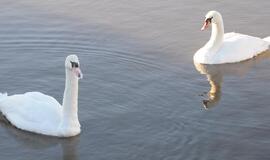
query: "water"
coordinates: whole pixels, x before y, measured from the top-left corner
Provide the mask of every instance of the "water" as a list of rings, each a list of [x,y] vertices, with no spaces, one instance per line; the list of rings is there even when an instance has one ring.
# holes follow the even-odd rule
[[[269,36],[270,1],[261,0],[255,1],[248,0],[209,1],[181,0],[159,1],[155,0],[141,1],[114,1],[110,0],[90,1],[83,0],[73,1],[69,0],[49,1],[10,1],[0,1],[0,40],[1,64],[0,91],[11,94],[38,91],[51,95],[61,102],[64,88],[64,59],[69,54],[77,54],[80,59],[84,78],[80,82],[79,105],[79,117],[82,127],[82,134],[76,137],[67,139],[46,137],[18,130],[4,122],[0,122],[0,157],[7,160],[52,159],[77,160],[141,160],[174,160],[185,159],[189,160],[232,159],[242,160],[253,159],[269,159],[270,137],[270,98],[270,70],[270,53],[266,53],[256,59],[237,64],[228,65],[194,65],[192,58],[194,53],[209,39],[210,33],[200,31],[204,15],[208,10],[215,9],[223,14],[225,26],[225,31],[234,31],[261,37]]]

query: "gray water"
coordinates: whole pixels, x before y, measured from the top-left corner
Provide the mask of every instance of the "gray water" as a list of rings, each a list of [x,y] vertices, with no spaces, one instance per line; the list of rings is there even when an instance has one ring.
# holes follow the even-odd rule
[[[11,94],[23,93],[30,91],[39,91],[53,96],[61,103],[64,86],[64,62],[66,55],[75,54],[79,56],[84,77],[80,82],[79,105],[79,117],[82,127],[82,133],[77,137],[65,139],[42,136],[19,130],[4,122],[0,122],[0,159],[11,160],[24,160],[35,159],[44,160],[53,159],[76,160],[216,160],[261,160],[270,158],[270,53],[266,53],[252,60],[236,64],[216,65],[193,65],[193,54],[209,39],[210,31],[202,32],[200,30],[206,11],[213,9],[220,11],[223,15],[226,32],[234,31],[260,37],[270,36],[270,1],[264,0],[236,0],[219,1],[171,0],[167,1],[159,0],[136,1],[112,0],[79,0],[37,1],[33,0],[23,1],[8,0],[0,2],[0,60],[1,64],[0,75],[0,92],[7,92]],[[214,88],[214,92],[210,91],[210,83]]]

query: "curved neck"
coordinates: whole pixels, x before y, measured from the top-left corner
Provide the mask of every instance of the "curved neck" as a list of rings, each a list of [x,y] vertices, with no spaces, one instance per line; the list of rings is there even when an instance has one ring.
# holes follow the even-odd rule
[[[209,49],[216,51],[221,47],[223,41],[224,31],[223,21],[222,18],[220,18],[218,23],[212,23],[212,28],[211,37],[209,41],[207,42],[206,47]]]
[[[63,105],[63,121],[66,121],[63,123],[66,123],[72,125],[72,123],[76,121],[77,124],[78,118],[78,78],[68,69],[66,69],[66,74],[65,89],[63,98],[63,102],[62,107]]]

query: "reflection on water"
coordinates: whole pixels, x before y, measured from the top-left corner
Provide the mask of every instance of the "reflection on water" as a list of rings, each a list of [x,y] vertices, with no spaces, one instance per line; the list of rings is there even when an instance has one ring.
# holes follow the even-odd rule
[[[1,62],[0,77],[0,92],[6,92],[10,95],[32,91],[39,91],[52,96],[61,102],[64,88],[64,71],[63,60],[69,54],[77,54],[80,58],[85,79],[80,83],[79,110],[79,118],[82,125],[82,134],[74,139],[61,139],[34,135],[14,129],[7,125],[0,126],[0,147],[1,159],[24,160],[35,159],[44,160],[53,159],[108,160],[157,160],[161,159],[176,160],[182,159],[187,160],[199,159],[204,160],[216,159],[220,160],[237,159],[262,159],[269,157],[270,137],[269,133],[270,123],[269,97],[270,79],[269,61],[263,61],[239,82],[238,77],[224,78],[223,74],[216,73],[208,79],[214,79],[211,86],[218,86],[211,91],[211,102],[218,99],[216,95],[222,86],[222,99],[218,107],[210,112],[203,112],[199,109],[201,98],[195,95],[207,89],[208,85],[205,77],[197,73],[192,62],[193,53],[208,40],[210,32],[207,34],[200,31],[203,16],[209,9],[215,9],[224,14],[225,31],[234,31],[260,37],[269,36],[270,21],[265,21],[269,16],[269,10],[264,9],[270,1],[234,0],[219,1],[175,0],[170,1],[154,0],[143,1],[133,0],[127,2],[111,0],[100,1],[84,0],[69,0],[47,1],[26,0],[18,1],[0,1],[0,58]],[[254,29],[256,22],[261,24]]]
[[[209,65],[196,63],[194,62],[195,67],[200,74],[202,74],[206,75],[207,79],[208,80],[210,85],[210,89],[207,94],[207,99],[203,100],[202,102],[205,109],[208,109],[218,104],[221,98],[221,92],[223,80],[223,77],[232,75],[237,76],[242,76],[246,74],[254,65],[258,63],[262,60],[268,58],[270,58],[270,51],[266,51],[253,59],[237,63],[227,64],[221,64]]]
[[[77,152],[77,145],[79,142],[79,136],[74,137],[70,138],[59,138],[47,136],[36,134],[29,132],[23,131],[19,129],[16,128],[6,121],[1,114],[0,125],[1,127],[5,129],[8,134],[17,142],[22,145],[25,148],[40,150],[41,149],[51,148],[57,146],[61,145],[60,146],[62,150],[62,159],[65,160],[76,160],[78,159]]]

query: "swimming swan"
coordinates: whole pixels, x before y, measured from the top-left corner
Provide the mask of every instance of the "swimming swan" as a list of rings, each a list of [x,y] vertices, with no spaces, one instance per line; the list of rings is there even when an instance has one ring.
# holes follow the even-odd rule
[[[249,59],[269,49],[270,41],[270,37],[263,39],[256,37],[251,36],[232,32],[224,34],[224,30],[223,21],[222,17],[220,13],[216,11],[210,11],[206,14],[204,24],[201,30],[205,30],[212,24],[212,31],[210,40],[201,48],[194,54],[194,60],[196,63],[207,64],[212,64],[231,63],[238,62]]]
[[[82,74],[80,70],[78,57],[75,55],[69,55],[65,61],[65,65],[66,77],[64,94],[63,99],[63,105],[59,104],[56,99],[52,97],[39,92],[29,92],[22,94],[16,94],[11,96],[7,96],[7,94],[0,94],[0,111],[11,124],[20,129],[40,134],[52,136],[64,137],[68,137],[78,135],[80,132],[80,124],[78,118],[78,79],[82,78]]]

